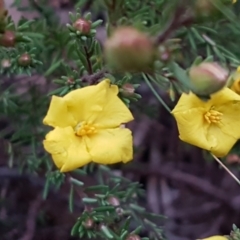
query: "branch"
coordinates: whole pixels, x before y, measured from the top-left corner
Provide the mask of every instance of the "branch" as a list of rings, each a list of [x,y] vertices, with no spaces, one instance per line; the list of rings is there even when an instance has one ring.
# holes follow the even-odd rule
[[[102,70],[98,72],[91,75],[86,75],[82,77],[82,81],[85,82],[89,83],[89,85],[93,85],[97,83],[101,78],[105,77],[105,74],[109,72],[108,71],[104,69],[102,69]]]
[[[158,35],[155,41],[155,43],[157,46],[164,42],[171,37],[176,30],[183,26],[187,26],[193,23],[193,16],[191,15],[185,16],[183,15],[187,13],[186,12],[185,8],[181,7],[179,7],[176,11],[171,22],[169,24],[165,30]]]
[[[173,180],[177,182],[185,183],[186,185],[190,186],[199,191],[204,193],[212,198],[222,202],[224,204],[232,209],[236,211],[240,211],[240,207],[236,200],[240,198],[240,196],[236,196],[232,200],[226,192],[213,185],[209,182],[196,176],[185,173],[175,169],[174,167],[168,166],[162,166],[158,169],[154,168],[150,168],[144,164],[140,167],[138,162],[138,166],[134,165],[126,166],[124,166],[122,170],[125,172],[134,172],[139,174],[142,176],[149,176],[155,175]],[[148,169],[148,171],[145,170]]]

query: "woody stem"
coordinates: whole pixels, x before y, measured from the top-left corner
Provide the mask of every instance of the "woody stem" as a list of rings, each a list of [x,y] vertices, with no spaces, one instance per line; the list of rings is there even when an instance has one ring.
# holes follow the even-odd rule
[[[220,159],[219,159],[213,154],[211,154],[214,159],[223,167],[234,180],[240,185],[240,181],[227,167],[222,163]]]

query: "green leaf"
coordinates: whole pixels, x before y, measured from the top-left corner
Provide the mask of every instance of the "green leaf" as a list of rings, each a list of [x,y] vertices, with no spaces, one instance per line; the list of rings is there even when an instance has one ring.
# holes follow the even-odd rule
[[[114,237],[112,233],[110,231],[106,226],[102,225],[101,228],[101,230],[108,239],[113,239]]]
[[[70,182],[78,186],[82,187],[84,184],[84,183],[76,179],[71,177],[70,180]]]
[[[46,77],[50,75],[58,68],[59,68],[60,64],[61,66],[62,60],[61,58],[60,60],[51,65],[49,69],[45,72],[44,76]]]
[[[69,196],[69,210],[72,214],[73,210],[73,207],[74,203],[73,205],[74,200],[73,202],[74,196],[74,188],[72,184],[71,184]]]
[[[79,232],[79,228],[81,224],[81,222],[79,221],[77,221],[71,230],[71,236],[76,236]]]
[[[99,201],[95,198],[82,198],[82,201],[85,203],[96,203]]]
[[[187,92],[191,89],[190,80],[188,76],[186,71],[180,67],[177,63],[173,62],[170,62],[168,65],[170,71],[172,71],[174,75],[181,84],[186,87],[185,91]]]

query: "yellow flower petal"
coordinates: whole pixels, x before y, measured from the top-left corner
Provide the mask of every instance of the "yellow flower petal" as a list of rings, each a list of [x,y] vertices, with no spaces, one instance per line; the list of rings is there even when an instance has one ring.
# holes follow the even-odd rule
[[[213,236],[212,237],[201,239],[198,240],[227,240],[227,238],[223,236]]]
[[[76,122],[71,114],[68,110],[67,105],[64,99],[60,97],[54,96],[53,96],[50,104],[49,109],[46,116],[43,121],[43,122],[45,125],[49,125],[53,127],[63,127],[72,126],[76,125]]]
[[[127,129],[119,128],[114,129],[109,129],[101,130],[96,134],[89,137],[85,137],[88,148],[93,161],[97,163],[104,164],[112,164],[120,162],[124,162],[125,163],[133,159],[133,151],[132,147],[133,143],[131,131]]]
[[[223,113],[222,119],[220,125],[222,131],[227,135],[231,136],[235,138],[240,138],[240,101],[231,101],[218,107],[217,110],[222,113]]]
[[[194,94],[190,92],[191,93],[187,94],[183,93],[180,98],[177,104],[173,110],[172,113],[174,113],[188,110],[189,109],[201,107],[199,108],[209,108],[211,105],[212,104],[208,102],[210,101],[203,101]]]
[[[236,143],[237,139],[234,137],[230,135],[223,132],[221,128],[217,125],[215,124],[213,124],[209,127],[208,132],[208,139],[212,139],[212,142],[215,142],[215,145],[211,147],[210,151],[216,156],[219,157],[223,157],[227,155],[234,145]]]
[[[86,145],[83,138],[75,136],[75,134],[72,128],[73,127],[59,128],[58,127],[46,134],[46,138],[43,143],[45,150],[51,154],[54,162],[61,172],[65,172],[73,170],[85,165],[89,163],[91,160],[90,154],[87,151]]]
[[[106,94],[107,90],[110,86],[110,82],[109,80],[105,80],[94,86],[89,86],[79,89],[72,91],[63,97],[66,101],[68,106],[68,110],[72,113],[74,117],[77,122],[86,121],[91,124],[96,118],[98,114],[102,111],[103,107],[106,103]]]
[[[95,122],[98,126],[100,128],[112,128],[119,127],[122,123],[126,123],[134,119],[131,113],[127,107],[121,100],[117,95],[118,93],[118,87],[115,85],[113,85],[107,90],[106,97],[103,109],[99,114],[95,120]]]
[[[209,126],[204,119],[203,114],[205,113],[205,109],[203,108],[193,108],[195,109],[190,109],[183,112],[178,112],[173,111],[173,114],[176,119],[178,127],[179,132],[179,136],[181,140],[188,143],[199,147],[204,149],[209,150],[214,146],[215,146],[215,141],[214,143],[213,139],[208,139],[207,133]]]

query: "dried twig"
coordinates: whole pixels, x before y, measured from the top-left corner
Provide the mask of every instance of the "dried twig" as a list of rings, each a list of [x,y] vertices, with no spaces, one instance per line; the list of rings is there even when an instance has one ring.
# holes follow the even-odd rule
[[[42,200],[41,196],[36,196],[38,197],[34,200],[29,208],[26,224],[26,230],[25,234],[18,240],[32,240],[34,236],[36,225],[36,220],[38,212],[38,210],[42,202]]]

